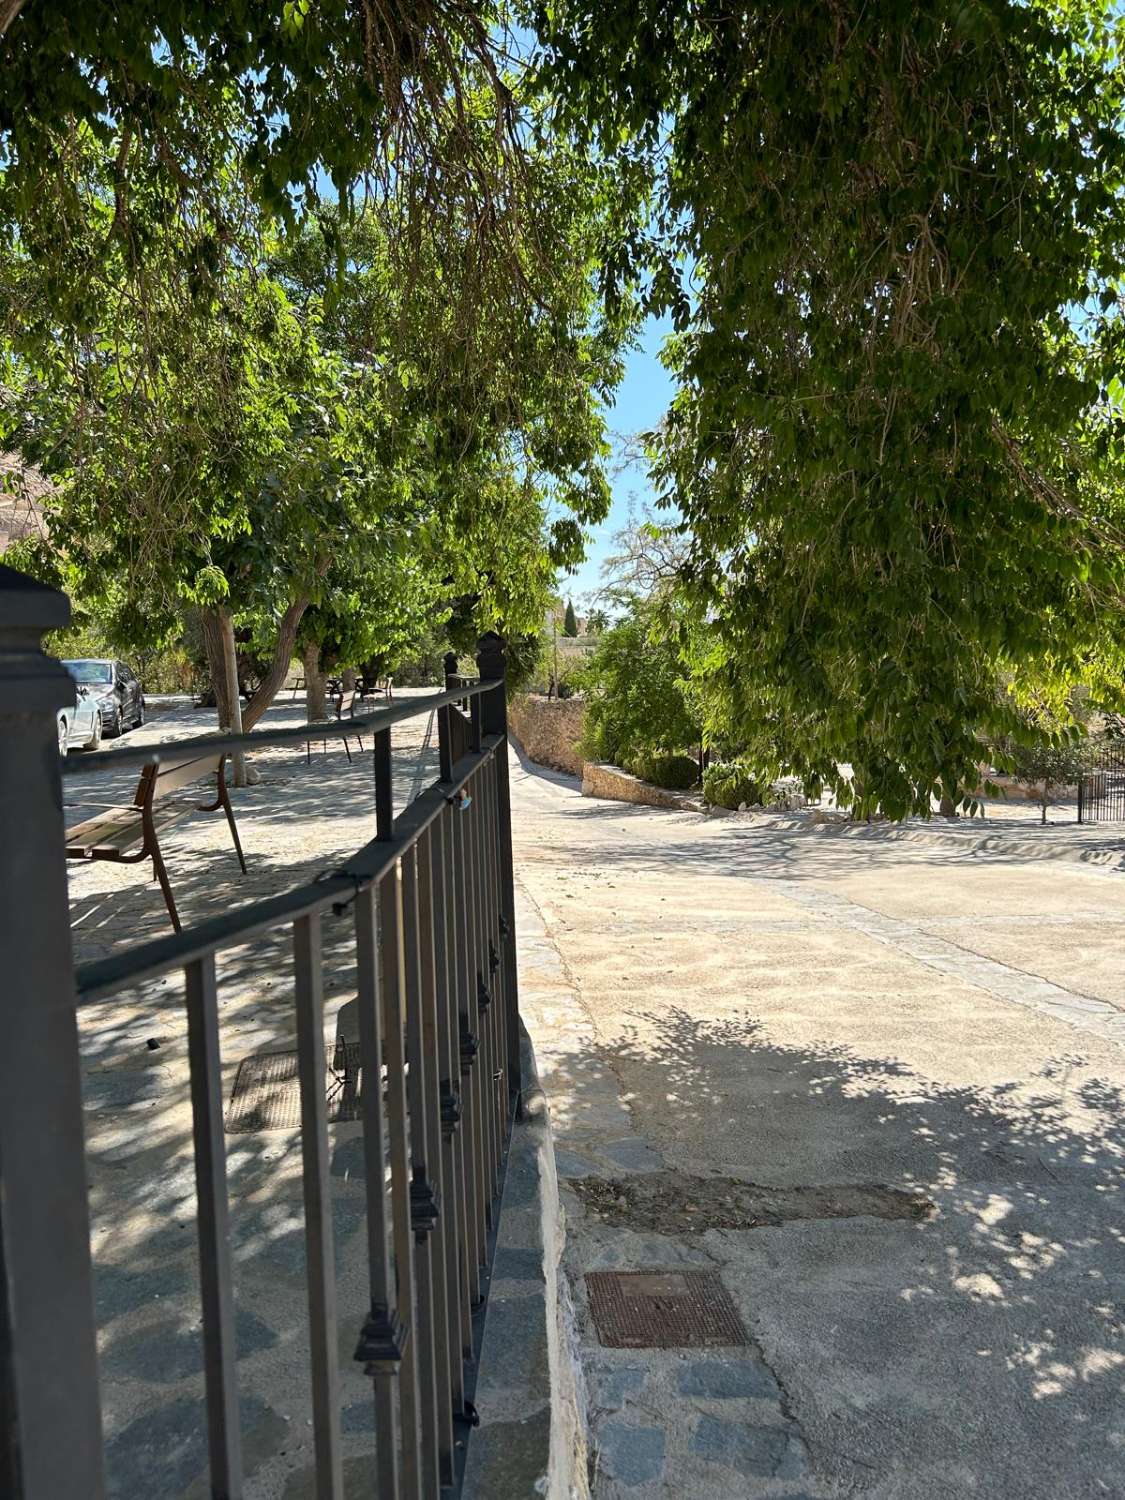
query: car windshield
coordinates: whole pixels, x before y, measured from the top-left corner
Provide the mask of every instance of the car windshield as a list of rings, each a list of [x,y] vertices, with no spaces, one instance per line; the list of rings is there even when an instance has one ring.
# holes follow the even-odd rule
[[[82,684],[112,684],[112,663],[92,660],[68,660],[63,663],[76,682]]]

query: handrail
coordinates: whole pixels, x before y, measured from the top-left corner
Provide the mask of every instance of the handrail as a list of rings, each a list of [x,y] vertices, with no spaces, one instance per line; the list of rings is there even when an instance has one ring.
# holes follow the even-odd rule
[[[61,763],[62,774],[74,776],[154,763],[159,764],[162,750],[179,755],[197,748],[200,753],[248,751],[280,745],[303,744],[310,738],[321,741],[355,735],[357,731],[371,730],[376,733],[413,718],[491,691],[501,685],[496,679],[477,679],[467,686],[433,693],[422,697],[398,700],[393,704],[353,718],[260,731],[256,730],[240,735],[221,733],[92,753],[75,760],[66,757]]]

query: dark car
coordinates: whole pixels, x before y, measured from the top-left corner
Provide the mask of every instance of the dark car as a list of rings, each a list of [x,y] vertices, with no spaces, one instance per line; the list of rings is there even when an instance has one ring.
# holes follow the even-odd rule
[[[105,659],[64,660],[65,666],[77,683],[85,687],[89,696],[96,701],[101,717],[103,734],[113,736],[143,724],[145,716],[145,704],[140,682],[123,662]]]

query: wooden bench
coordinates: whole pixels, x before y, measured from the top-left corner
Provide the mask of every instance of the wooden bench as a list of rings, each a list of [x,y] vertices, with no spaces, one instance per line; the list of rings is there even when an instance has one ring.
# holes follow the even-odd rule
[[[360,694],[356,687],[346,693],[341,690],[338,697],[333,698],[334,717],[327,717],[310,724],[309,729],[314,731],[317,724],[329,724],[335,722],[342,722],[344,718],[354,719],[356,703]],[[342,742],[350,764],[352,760],[349,744],[350,734],[343,736]],[[311,741],[316,737],[313,733],[306,742],[307,754],[307,762],[311,764]],[[363,748],[362,735],[358,729],[353,733],[361,752]],[[323,751],[327,751],[327,739],[323,740]]]
[[[67,859],[100,860],[133,864],[151,856],[155,878],[159,881],[175,931],[182,931],[159,843],[158,833],[196,810],[209,811],[224,809],[242,872],[246,873],[245,861],[226,784],[225,754],[186,754],[182,757],[165,756],[160,764],[152,763],[143,768],[132,804],[106,806],[99,814],[67,830]],[[217,776],[217,798],[212,804],[167,803],[168,796],[208,775]]]

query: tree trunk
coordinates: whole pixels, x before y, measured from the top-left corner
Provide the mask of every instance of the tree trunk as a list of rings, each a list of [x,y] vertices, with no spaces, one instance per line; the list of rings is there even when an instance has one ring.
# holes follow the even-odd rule
[[[233,617],[229,610],[219,610],[219,619],[224,651],[224,671],[225,695],[229,704],[229,719],[226,728],[233,734],[243,734],[242,708],[238,682],[237,656],[233,622]],[[233,784],[237,787],[244,787],[247,783],[245,754],[236,751],[232,756]]]
[[[341,683],[343,692],[346,693],[350,692],[355,688],[357,679],[357,673],[355,668],[349,667],[343,669],[341,676]]]
[[[207,659],[211,687],[215,695],[219,726],[224,729],[230,728],[231,716],[230,694],[228,687],[225,640],[221,620],[221,611],[202,607],[199,612],[202,633]]]
[[[0,0],[0,38],[2,38],[20,13],[27,0]]]
[[[319,643],[306,645],[303,656],[306,696],[306,712],[307,722],[314,723],[326,716],[325,692],[325,680],[319,666],[320,650]]]
[[[269,707],[284,683],[295,649],[297,630],[310,601],[308,596],[304,595],[291,603],[285,612],[279,625],[277,641],[270,665],[261,682],[242,712],[244,730],[249,731],[255,726]]]
[[[940,815],[947,818],[954,819],[957,817],[957,804],[953,797],[947,792],[943,790],[940,800]]]

